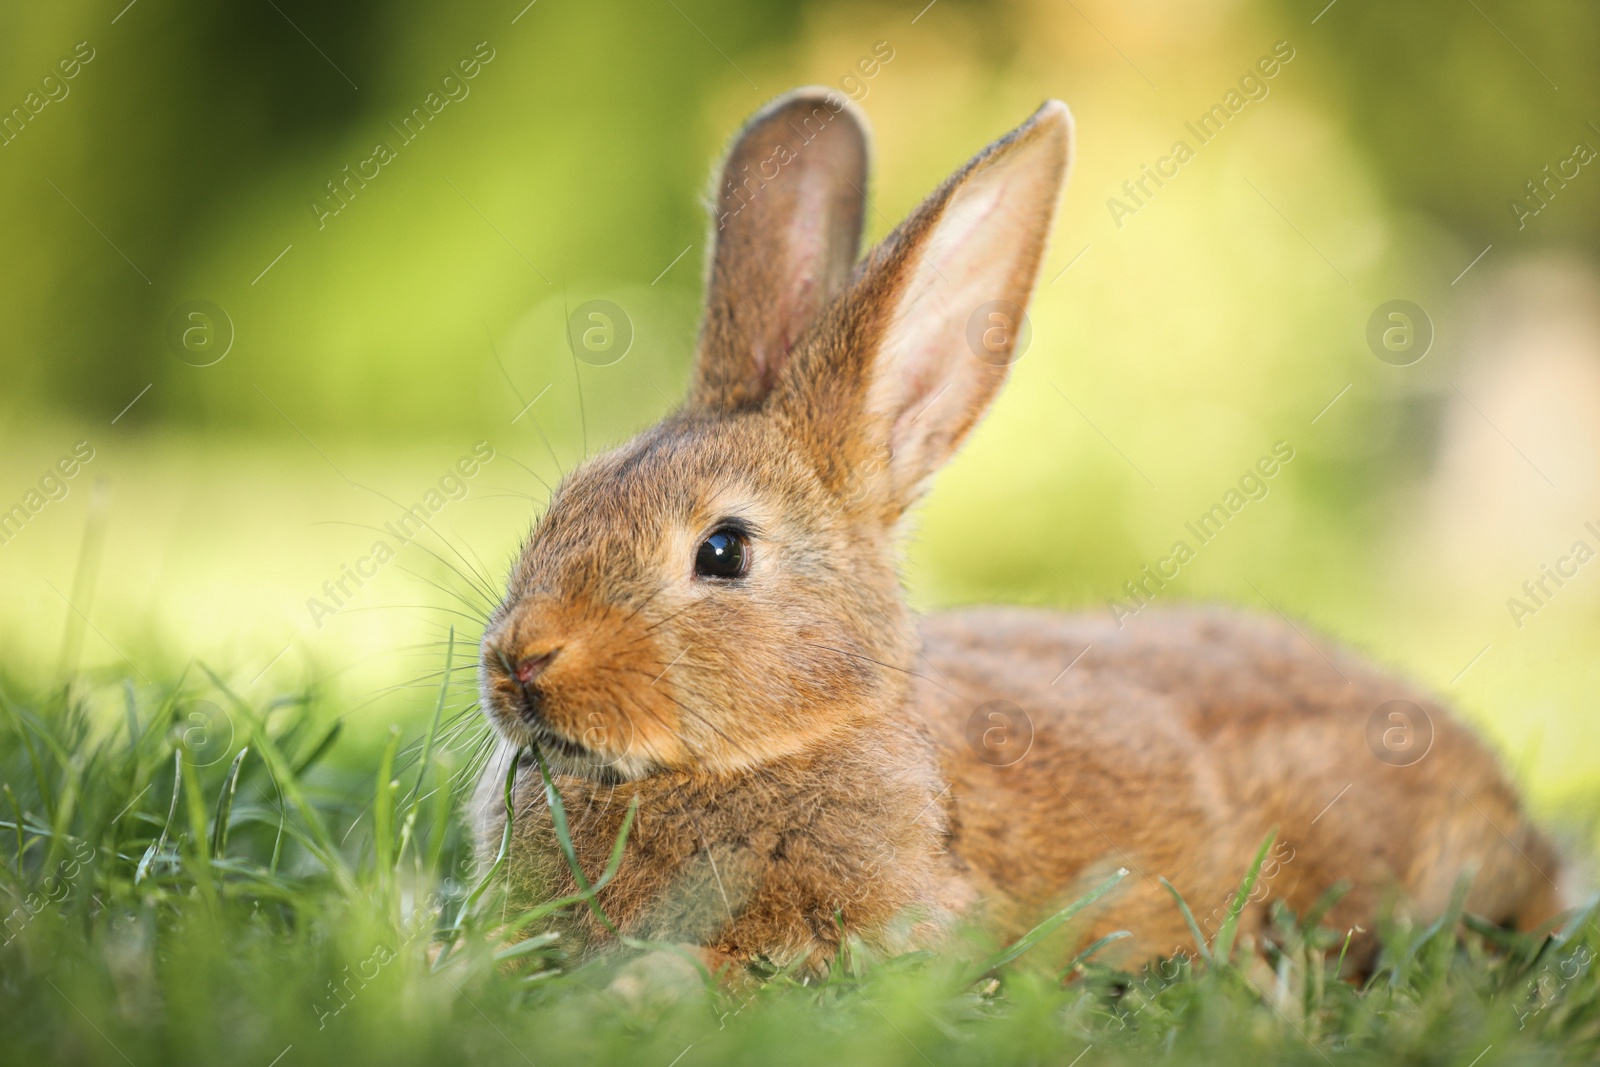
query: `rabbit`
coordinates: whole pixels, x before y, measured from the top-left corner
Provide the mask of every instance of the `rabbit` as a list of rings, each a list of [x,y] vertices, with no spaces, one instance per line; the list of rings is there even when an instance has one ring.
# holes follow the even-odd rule
[[[579,891],[559,843],[534,747],[553,775],[585,882],[599,880],[632,808],[637,807],[617,868],[587,906],[568,908],[557,928],[577,958],[632,939],[688,945],[707,967],[826,973],[847,942],[881,955],[950,945],[961,929],[1010,940],[1122,870],[1127,874],[1051,942],[1060,957],[1118,930],[1102,958],[1130,967],[1189,950],[1193,935],[1161,878],[1166,878],[1212,932],[1269,831],[1278,835],[1240,924],[1241,936],[1264,936],[1269,896],[1303,914],[1339,880],[1351,884],[1325,921],[1361,933],[1349,949],[1352,966],[1371,956],[1377,916],[1392,900],[1419,917],[1442,913],[1463,870],[1472,875],[1468,910],[1524,929],[1558,913],[1558,860],[1485,745],[1428,694],[1285,622],[1222,609],[1149,610],[1121,629],[1105,617],[999,607],[916,617],[905,603],[897,569],[897,533],[933,475],[964,442],[1004,381],[1073,153],[1072,115],[1055,99],[960,168],[859,262],[870,136],[859,108],[825,89],[800,89],[765,106],[734,137],[714,189],[706,303],[687,402],[651,429],[579,466],[563,479],[524,545],[480,646],[481,706],[500,739],[473,801],[482,864],[509,841],[504,875],[515,907]]]

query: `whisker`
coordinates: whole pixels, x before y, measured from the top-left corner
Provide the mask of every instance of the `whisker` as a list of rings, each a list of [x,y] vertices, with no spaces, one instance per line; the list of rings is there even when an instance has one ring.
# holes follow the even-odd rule
[[[546,503],[549,497],[553,495],[555,491],[554,487],[539,475],[530,467],[508,453],[502,452],[499,453],[524,470],[541,483],[547,491]]]
[[[420,520],[423,527],[432,533],[470,569],[470,563],[462,553],[445,537],[436,529],[427,517]],[[410,511],[398,501],[377,489],[357,483],[352,483],[388,502],[399,510],[416,518],[415,513]],[[416,538],[411,538],[405,543],[414,544],[450,567],[472,584],[474,578],[462,572],[439,556]],[[495,601],[492,586],[490,586],[490,602]],[[479,580],[484,580],[485,576],[475,576]]]
[[[413,539],[411,543],[437,560],[463,579],[474,592],[482,596],[487,604],[493,606],[499,602],[500,595],[491,580],[485,575],[481,575],[471,571],[471,564],[459,550],[445,541],[446,546],[459,557],[468,568],[466,573],[425,545]],[[430,525],[429,530],[439,536]]]
[[[688,604],[646,628],[639,638],[622,646],[623,649],[639,642],[663,625],[687,611],[696,605]]]
[[[539,504],[544,503],[546,498],[539,497],[532,494],[504,487],[500,487],[496,492],[481,492],[476,495],[476,499],[513,499],[524,500]]]
[[[481,593],[488,588],[491,592],[487,599],[493,604],[497,599],[492,593],[492,586],[486,585],[479,587],[478,581],[488,582],[487,578],[469,574],[431,550],[431,549],[414,538],[404,544],[415,544],[419,550],[429,554],[465,581],[477,592]],[[388,533],[382,528],[367,524],[336,520],[313,524],[316,525],[334,525],[366,530],[377,533]],[[430,526],[426,527],[443,541],[445,539]]]
[[[620,633],[625,626],[640,614],[662,591],[662,587],[657,587],[631,612],[616,625],[610,636],[614,636]]]
[[[372,605],[342,609],[349,612],[391,610],[415,610],[443,612],[449,613],[482,625],[487,620],[482,616],[438,605],[416,604],[390,604],[388,605]]]
[[[756,754],[724,731],[712,720],[678,698],[667,689],[658,686],[656,690],[675,704],[687,717],[710,730],[734,750],[753,758]],[[649,671],[640,668],[597,665],[597,669],[611,671],[615,673],[635,673],[661,681],[664,675],[660,674],[652,676]],[[697,699],[711,703],[705,695],[695,690],[689,689],[672,679],[666,679],[668,686],[674,686]],[[646,704],[640,702],[639,706],[653,717],[666,729],[667,724]]]
[[[804,642],[812,647],[823,649],[840,655],[863,660],[878,665],[887,669],[894,670],[928,682],[933,685],[954,691],[951,687],[914,671],[892,665],[861,654],[853,653],[813,642]]]
[[[521,402],[521,394],[514,383],[500,358],[497,348],[485,324],[485,331],[494,360],[514,393]],[[537,418],[530,410],[528,414],[550,454],[556,469],[564,474],[561,464],[550,442]]]
[[[401,572],[405,573],[455,599],[467,608],[475,610],[482,610],[481,606],[476,604],[459,591],[449,588],[423,576],[417,572],[401,567]],[[486,625],[488,620],[487,613],[482,620]]]

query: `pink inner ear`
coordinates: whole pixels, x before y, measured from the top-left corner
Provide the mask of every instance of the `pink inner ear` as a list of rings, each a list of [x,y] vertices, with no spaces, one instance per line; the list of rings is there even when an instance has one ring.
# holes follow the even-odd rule
[[[1006,181],[997,174],[985,181],[983,175],[963,189],[945,211],[923,253],[915,262],[895,314],[895,322],[882,352],[883,370],[874,398],[892,418],[892,449],[917,451],[917,443],[937,439],[950,422],[980,399],[988,384],[974,353],[969,351],[965,335],[968,315],[982,303],[1006,295],[1011,287],[1005,242],[1021,239],[1006,211]]]
[[[798,183],[792,216],[780,237],[779,260],[790,263],[794,275],[787,285],[780,287],[781,304],[776,310],[781,327],[780,336],[782,351],[774,353],[757,353],[757,361],[764,379],[773,377],[769,369],[780,365],[816,313],[821,299],[822,282],[818,275],[826,248],[824,237],[829,225],[830,191],[814,183]]]
[[[1041,133],[1005,144],[958,180],[920,246],[907,262],[888,328],[875,358],[867,405],[888,429],[896,481],[907,503],[964,439],[1006,377],[1006,369],[979,355],[968,338],[970,320],[984,305],[997,300],[1027,306],[1064,176],[1070,133],[1062,110]]]

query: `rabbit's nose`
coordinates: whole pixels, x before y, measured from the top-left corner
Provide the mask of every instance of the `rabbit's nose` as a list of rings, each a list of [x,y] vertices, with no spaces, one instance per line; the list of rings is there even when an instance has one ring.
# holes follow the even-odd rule
[[[555,648],[543,653],[527,655],[522,657],[516,661],[513,672],[518,681],[525,686],[532,683],[539,675],[543,673],[554,660],[561,649]]]

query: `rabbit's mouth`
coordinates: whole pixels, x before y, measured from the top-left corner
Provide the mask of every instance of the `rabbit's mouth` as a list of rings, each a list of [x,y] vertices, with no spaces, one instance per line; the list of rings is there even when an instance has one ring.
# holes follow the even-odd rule
[[[544,699],[540,691],[531,685],[516,686],[518,691],[515,712],[520,723],[530,734],[528,743],[536,744],[546,751],[575,760],[590,761],[598,755],[587,746],[556,731],[546,720],[539,710]]]
[[[593,760],[597,755],[590,747],[557,731],[541,712],[546,699],[538,687],[517,684],[514,680],[500,688],[491,718],[507,740],[519,746],[538,745],[541,749],[556,755],[579,761]]]
[[[628,779],[614,763],[603,754],[557,733],[539,719],[523,720],[519,737],[508,737],[519,750],[519,762],[522,767],[534,767],[534,749],[541,753],[554,773],[589,778],[608,784],[617,784]],[[507,735],[508,731],[501,729],[502,735]]]
[[[556,770],[571,774],[593,774],[597,768],[604,768],[608,762],[605,754],[559,732],[538,712],[538,697],[519,692],[513,694],[497,694],[502,697],[492,705],[489,717],[496,730],[505,740],[518,749],[536,747],[548,757]]]
[[[590,723],[579,737],[562,728],[562,721],[569,717],[556,713],[553,723],[549,695],[538,686],[518,683],[514,678],[494,677],[486,688],[484,706],[492,726],[505,741],[519,750],[536,746],[547,758],[554,772],[614,782],[639,777],[649,772],[652,763],[632,744],[632,726],[592,712],[578,720]]]
[[[529,735],[527,744],[536,745],[543,751],[585,765],[595,763],[599,757],[597,753],[578,742],[568,739],[555,732],[542,722],[536,720],[525,720]]]

